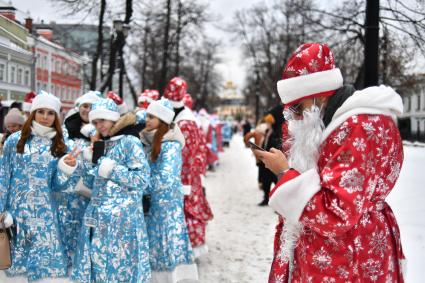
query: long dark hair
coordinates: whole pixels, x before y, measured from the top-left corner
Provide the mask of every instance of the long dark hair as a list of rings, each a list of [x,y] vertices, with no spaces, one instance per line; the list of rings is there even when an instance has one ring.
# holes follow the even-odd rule
[[[54,129],[56,130],[56,134],[53,140],[51,147],[51,154],[55,157],[61,157],[66,153],[67,149],[65,144],[62,130],[61,123],[57,114],[55,112]],[[33,111],[28,118],[24,124],[21,131],[21,136],[17,144],[17,153],[24,154],[24,147],[27,140],[31,134],[31,130],[32,122],[35,119],[36,111]]]
[[[151,160],[154,162],[156,161],[161,151],[161,145],[163,137],[168,131],[170,127],[169,126],[169,125],[160,120],[160,124],[155,134],[154,135],[152,146],[151,156]]]

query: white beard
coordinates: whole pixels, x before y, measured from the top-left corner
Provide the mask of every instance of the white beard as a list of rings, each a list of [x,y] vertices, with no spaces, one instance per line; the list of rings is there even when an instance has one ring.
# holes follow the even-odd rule
[[[288,160],[290,167],[295,169],[302,173],[314,168],[317,168],[317,163],[319,156],[322,137],[324,129],[324,125],[321,116],[321,111],[315,104],[309,109],[303,111],[303,120],[290,120],[288,123],[289,140],[286,142],[289,149]]]

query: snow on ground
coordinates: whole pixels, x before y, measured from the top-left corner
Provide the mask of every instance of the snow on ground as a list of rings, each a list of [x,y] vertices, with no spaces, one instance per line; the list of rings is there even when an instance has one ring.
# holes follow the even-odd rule
[[[230,148],[225,148],[225,152],[220,154],[220,163],[215,172],[208,172],[206,182],[207,197],[214,214],[214,219],[207,225],[207,242],[210,253],[200,258],[199,270],[201,283],[224,283],[267,282],[270,267],[272,259],[274,230],[277,220],[276,214],[268,207],[260,207],[256,205],[262,200],[263,193],[258,189],[257,178],[257,167],[253,156],[250,150],[244,147],[241,135],[236,135],[232,140]]]
[[[387,199],[395,215],[400,228],[403,248],[404,253],[407,259],[407,275],[405,282],[410,283],[415,283],[424,282],[425,252],[425,188],[424,184],[425,172],[425,148],[405,146],[404,149],[405,158],[400,177],[395,187]]]
[[[267,282],[268,274],[272,259],[272,249],[275,225],[277,221],[277,217],[269,207],[260,207],[256,204],[262,200],[262,192],[258,189],[257,180],[257,169],[254,158],[249,150],[244,147],[241,136],[237,135],[233,138],[230,148],[226,148],[224,153],[220,153],[220,164],[215,172],[209,172],[206,179],[207,197],[215,216],[207,228],[207,243],[209,247],[209,253],[198,260],[201,283],[253,283]],[[388,202],[391,206],[396,216],[400,227],[404,252],[407,258],[407,283],[416,283],[423,282],[423,270],[425,259],[425,190],[424,181],[425,169],[425,148],[405,146],[405,160],[400,177],[395,188],[388,198]]]

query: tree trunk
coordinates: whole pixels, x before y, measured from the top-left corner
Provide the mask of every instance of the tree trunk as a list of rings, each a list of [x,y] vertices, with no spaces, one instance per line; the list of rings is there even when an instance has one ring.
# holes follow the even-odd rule
[[[178,18],[177,25],[176,52],[176,56],[175,61],[176,59],[176,65],[175,69],[174,76],[178,76],[180,71],[179,69],[180,59],[180,45],[181,29],[181,25],[182,7],[182,0],[179,0],[178,5]]]
[[[167,0],[167,14],[165,30],[164,34],[163,47],[163,52],[162,65],[160,78],[160,82],[158,88],[158,89],[161,95],[162,94],[165,88],[166,81],[167,77],[167,69],[169,45],[169,32],[170,28],[171,8],[171,0]]]
[[[106,0],[101,0],[101,4],[99,16],[98,33],[98,39],[96,52],[93,57],[92,64],[92,73],[90,85],[90,89],[92,90],[96,88],[97,74],[97,65],[99,58],[102,58],[103,48],[103,28],[104,16],[106,8]]]

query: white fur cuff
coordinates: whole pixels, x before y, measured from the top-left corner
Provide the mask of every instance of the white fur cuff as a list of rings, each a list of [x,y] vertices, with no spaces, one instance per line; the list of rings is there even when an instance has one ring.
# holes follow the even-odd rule
[[[191,193],[191,185],[184,185],[182,186],[183,194],[186,195],[190,195]]]
[[[101,162],[101,163],[98,170],[99,177],[100,176],[104,178],[109,178],[112,171],[116,165],[116,162],[113,160],[109,158],[104,158]]]
[[[13,219],[12,215],[8,212],[6,212],[6,218],[5,216],[4,222],[5,228],[8,228],[12,226],[13,224]]]
[[[87,124],[85,125],[80,129],[80,133],[86,137],[88,138],[93,135],[96,131],[96,128],[91,124]]]
[[[317,169],[310,169],[297,177],[279,186],[272,195],[269,201],[269,205],[277,212],[285,218],[288,223],[297,223],[307,203],[321,188],[320,181],[320,177],[316,170]]]
[[[83,196],[87,198],[91,198],[92,192],[92,190],[84,184],[83,180],[81,177],[80,179],[76,185],[75,188],[75,192],[78,194]]]
[[[65,164],[64,159],[66,155],[61,158],[60,159],[58,163],[58,168],[67,175],[72,175],[76,169],[78,165],[77,163],[74,167]]]
[[[93,152],[92,148],[90,147],[86,147],[83,151],[83,157],[85,161],[86,159],[86,161],[91,163],[92,162]]]

